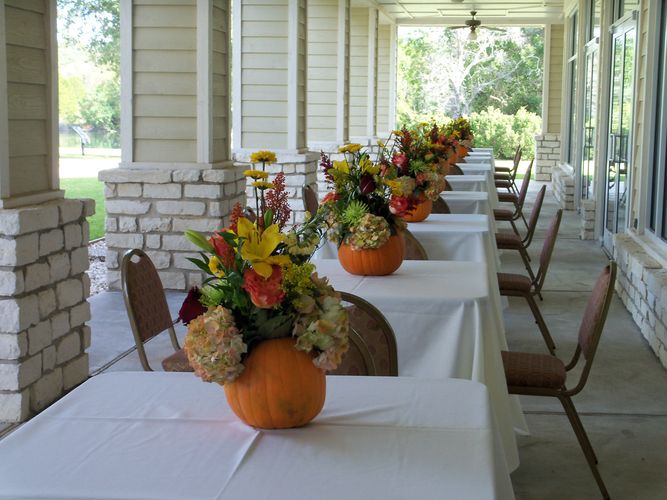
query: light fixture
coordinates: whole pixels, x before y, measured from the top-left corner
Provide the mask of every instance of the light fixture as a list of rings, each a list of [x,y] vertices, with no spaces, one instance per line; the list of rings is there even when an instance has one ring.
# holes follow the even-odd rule
[[[478,35],[475,29],[471,29],[469,34],[468,39],[469,41],[473,41],[477,40]]]

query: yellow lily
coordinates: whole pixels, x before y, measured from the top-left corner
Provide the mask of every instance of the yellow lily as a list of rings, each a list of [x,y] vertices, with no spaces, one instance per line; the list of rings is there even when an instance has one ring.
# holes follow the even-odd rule
[[[238,219],[237,235],[244,240],[241,250],[241,257],[250,263],[251,267],[261,276],[266,279],[270,277],[272,273],[272,265],[286,266],[291,262],[289,256],[283,255],[271,255],[278,245],[284,241],[284,235],[280,233],[278,225],[273,224],[268,227],[261,233],[255,224],[244,218]]]
[[[217,256],[212,256],[209,260],[208,266],[211,273],[215,276],[222,279],[225,275],[224,269],[222,268],[222,264]]]
[[[346,174],[349,173],[349,166],[348,161],[345,160],[341,161],[333,161],[333,167],[334,169]]]

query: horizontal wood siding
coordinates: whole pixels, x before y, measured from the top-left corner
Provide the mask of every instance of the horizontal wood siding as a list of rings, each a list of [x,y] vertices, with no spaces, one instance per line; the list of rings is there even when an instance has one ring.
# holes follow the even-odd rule
[[[307,93],[308,111],[308,141],[334,141],[336,137],[337,80],[338,0],[310,0],[308,7],[308,89]]]
[[[288,52],[288,0],[244,0],[242,4],[241,63],[241,108],[241,148],[252,148],[285,149],[287,144],[287,86],[288,74],[287,70]]]
[[[196,80],[197,65],[196,52],[196,0],[165,1],[135,0],[133,14],[134,31],[133,36],[133,92],[134,162],[196,162],[196,97],[197,93]]]
[[[389,129],[389,109],[390,91],[389,87],[390,73],[390,41],[391,25],[387,24],[380,24],[378,27],[378,39],[377,48],[378,52],[377,65],[376,115],[376,132],[379,137],[387,137]]]
[[[350,136],[365,136],[367,131],[368,91],[368,73],[369,63],[368,59],[369,17],[369,8],[352,8],[350,23],[350,81],[349,130]]]
[[[5,2],[5,17],[7,69],[8,131],[9,147],[9,191],[12,196],[17,196],[50,190],[51,168],[49,164],[50,130],[51,122],[49,118],[49,85],[50,63],[48,54],[49,36],[46,0]]]
[[[213,154],[212,161],[216,162],[230,159],[230,139],[229,86],[229,67],[228,63],[229,45],[229,28],[230,20],[228,8],[228,0],[215,0],[213,4],[212,43],[212,103],[212,125]]]
[[[561,109],[563,82],[564,33],[564,25],[551,25],[551,34],[550,60],[544,62],[549,65],[549,89],[548,116],[547,133],[560,133],[561,125]]]
[[[307,42],[307,4],[306,0],[299,0],[298,13],[299,12],[297,38],[298,42],[297,46],[298,62],[296,70],[298,75],[297,84],[297,116],[296,147],[300,149],[306,147],[307,143],[307,108],[306,104],[307,80],[307,55],[308,51]]]

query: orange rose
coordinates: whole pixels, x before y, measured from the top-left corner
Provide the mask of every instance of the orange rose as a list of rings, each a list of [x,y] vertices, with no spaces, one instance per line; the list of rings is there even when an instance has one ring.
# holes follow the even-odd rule
[[[233,268],[235,263],[235,251],[223,238],[220,233],[215,233],[210,239],[209,237],[209,242],[214,248],[216,254],[221,260],[224,266],[228,268]],[[224,228],[222,232],[226,231]]]
[[[272,273],[270,277],[266,279],[257,274],[254,269],[248,269],[244,274],[244,278],[243,289],[249,293],[252,302],[256,307],[263,308],[270,308],[281,303],[285,295],[281,287],[282,281],[282,272],[281,267],[277,265],[272,265]]]
[[[339,196],[336,192],[330,191],[325,196],[322,200],[321,202],[322,204],[330,202],[334,202],[338,200]]]

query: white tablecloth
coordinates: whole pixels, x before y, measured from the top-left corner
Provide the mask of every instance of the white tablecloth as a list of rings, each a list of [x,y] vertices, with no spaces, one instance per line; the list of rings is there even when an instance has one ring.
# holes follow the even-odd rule
[[[488,193],[488,198],[491,210],[492,209],[498,208],[498,201],[497,192],[495,186],[495,182],[490,185],[486,175],[449,175],[445,177],[451,186],[453,191],[480,192]]]
[[[478,381],[488,386],[492,407],[500,429],[509,470],[514,470],[519,464],[514,428],[525,431],[527,427],[517,398],[508,395],[500,351],[508,349],[502,323],[490,288],[486,263],[450,261],[405,261],[393,275],[377,277],[351,275],[344,270],[337,260],[317,260],[317,274],[327,277],[334,288],[361,296],[377,307],[385,316],[396,334],[399,375],[432,378],[460,378]]]
[[[368,377],[327,377],[327,399],[322,413],[305,428],[263,431],[244,426],[230,411],[221,386],[205,383],[188,373],[146,373],[118,372],[96,376],[0,442],[0,496],[5,498],[184,499],[390,499],[510,499],[514,496],[491,414],[486,390],[482,385],[467,381]]]
[[[494,233],[497,232],[496,222],[488,201],[488,193],[484,192],[464,191],[446,191],[441,193],[441,197],[445,200],[452,214],[483,214],[489,216],[489,223]]]

